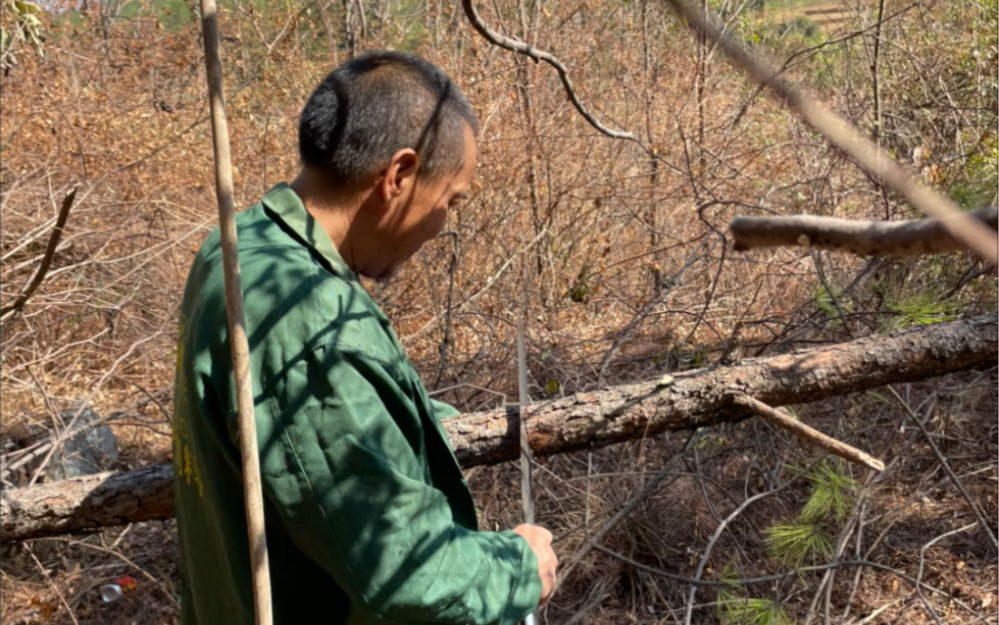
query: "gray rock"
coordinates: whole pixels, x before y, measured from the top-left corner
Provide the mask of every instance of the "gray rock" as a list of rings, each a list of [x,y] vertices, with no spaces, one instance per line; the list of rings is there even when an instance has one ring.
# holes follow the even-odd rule
[[[53,455],[46,470],[46,481],[56,481],[98,473],[110,469],[119,458],[117,440],[111,428],[107,425],[90,426],[101,417],[91,408],[85,408],[77,420],[74,430],[81,429],[78,433],[63,442],[62,446]],[[80,408],[63,411],[60,415],[64,423],[69,424]]]

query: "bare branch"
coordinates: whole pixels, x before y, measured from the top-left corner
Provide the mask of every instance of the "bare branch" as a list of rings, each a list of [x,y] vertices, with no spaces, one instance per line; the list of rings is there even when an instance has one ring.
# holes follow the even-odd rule
[[[917,209],[940,219],[946,230],[956,239],[994,263],[999,262],[999,241],[996,234],[962,211],[951,201],[934,190],[919,184],[886,152],[867,139],[857,128],[807,95],[786,79],[779,77],[777,70],[757,60],[742,45],[723,33],[716,24],[717,20],[709,20],[700,10],[681,0],[663,0],[694,29],[703,33],[723,50],[735,64],[743,68],[758,82],[765,85],[834,146],[853,158],[858,164]]]
[[[713,548],[719,538],[730,523],[754,502],[776,494],[796,481],[792,479],[770,490],[756,494],[744,500],[740,505],[721,521],[710,538],[695,571],[694,580],[700,580]],[[697,584],[692,584],[688,594],[685,614],[684,625],[691,625],[692,616],[696,594],[698,588]]]
[[[41,284],[48,272],[62,236],[69,213],[74,201],[78,187],[74,187],[64,198],[54,227],[52,231],[43,257],[35,273],[23,291],[12,304],[0,308],[0,320],[5,319],[10,315],[21,309]]]
[[[811,215],[772,217],[735,217],[729,227],[733,237],[735,251],[782,246],[805,246],[832,251],[841,251],[863,256],[886,256],[901,257],[957,251],[968,249],[964,242],[954,237],[942,221],[932,218],[892,222],[876,221],[860,221]],[[995,232],[999,223],[999,210],[994,206],[973,211],[969,215]]]
[[[56,452],[68,438],[70,433],[74,432],[74,427],[84,412],[108,378],[114,375],[120,364],[129,358],[135,349],[147,342],[158,338],[163,332],[157,332],[149,336],[133,343],[126,352],[113,363],[110,368],[94,385],[90,394],[82,403],[68,423],[61,434],[53,437],[52,444],[42,462],[35,470],[27,486],[33,485],[40,477]]]
[[[686,271],[697,259],[699,253],[706,243],[702,241],[700,245],[690,254],[682,267],[671,277],[662,282],[659,294],[648,302],[641,312],[635,315],[631,321],[619,332],[612,345],[604,355],[598,368],[598,379],[601,386],[607,369],[624,343],[632,338],[655,308],[665,301],[670,294],[676,287],[681,285],[683,276]]]
[[[49,585],[54,591],[62,604],[66,609],[68,614],[74,625],[80,625],[70,605],[56,583],[54,583],[49,573],[49,570],[45,568],[29,546],[27,546],[27,552],[33,560]]]
[[[462,0],[462,4],[465,14],[476,31],[492,44],[505,49],[527,56],[537,62],[543,61],[555,68],[566,92],[573,105],[589,124],[608,137],[619,139],[638,140],[632,133],[612,130],[598,121],[579,100],[568,74],[567,68],[554,56],[547,52],[535,48],[521,41],[507,37],[489,28],[478,14],[471,0]]]
[[[920,551],[919,569],[916,579],[916,586],[918,595],[924,606],[938,625],[943,625],[942,620],[922,593],[922,580],[925,562],[925,551],[941,540],[956,534],[964,532],[975,527],[979,523],[973,523],[940,535],[923,545]]]

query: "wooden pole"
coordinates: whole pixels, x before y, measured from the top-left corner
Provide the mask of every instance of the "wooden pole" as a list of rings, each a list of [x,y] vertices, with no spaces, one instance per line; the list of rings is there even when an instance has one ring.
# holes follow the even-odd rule
[[[225,294],[239,423],[239,431],[253,588],[255,623],[259,625],[272,625],[270,582],[263,509],[263,503],[250,371],[248,342],[245,327],[234,210],[232,168],[224,98],[222,67],[219,49],[219,33],[215,0],[201,0],[202,21],[214,150],[216,185],[224,274]]]

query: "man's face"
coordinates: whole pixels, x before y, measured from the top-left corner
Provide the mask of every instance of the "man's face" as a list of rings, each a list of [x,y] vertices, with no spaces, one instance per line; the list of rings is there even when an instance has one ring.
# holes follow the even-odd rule
[[[386,261],[378,275],[372,277],[377,280],[389,279],[407,259],[414,254],[428,241],[439,235],[446,221],[448,210],[466,198],[477,164],[477,145],[471,129],[466,125],[464,145],[465,150],[464,165],[461,170],[446,175],[438,181],[428,183],[417,178],[409,185],[407,190],[388,202],[381,225],[385,243],[384,255]]]

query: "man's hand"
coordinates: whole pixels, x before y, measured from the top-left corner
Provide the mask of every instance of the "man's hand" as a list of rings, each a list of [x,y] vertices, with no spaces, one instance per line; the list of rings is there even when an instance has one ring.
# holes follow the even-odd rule
[[[555,587],[557,558],[551,546],[552,540],[552,535],[548,530],[536,525],[522,524],[512,530],[520,535],[529,543],[537,558],[539,565],[539,574],[542,584],[542,589],[539,607],[545,604],[550,599]]]

